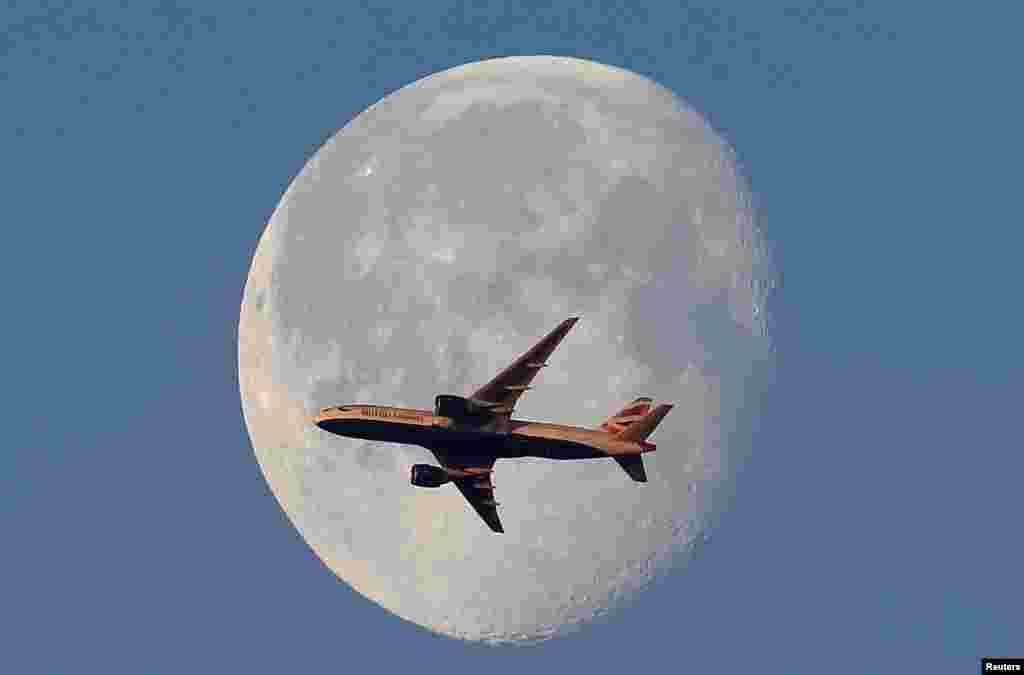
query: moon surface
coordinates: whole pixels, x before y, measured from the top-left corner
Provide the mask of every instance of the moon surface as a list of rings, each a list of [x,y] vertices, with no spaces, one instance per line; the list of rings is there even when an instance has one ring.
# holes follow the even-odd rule
[[[277,500],[311,548],[341,580],[394,614],[443,635],[492,643],[537,641],[564,634],[623,605],[654,579],[685,564],[719,519],[737,468],[751,450],[751,432],[775,367],[765,301],[777,278],[732,151],[700,115],[664,87],[627,70],[572,58],[540,56],[496,59],[460,66],[412,83],[371,106],[334,135],[311,159],[284,194],[256,249],[242,303],[239,330],[239,376],[244,415],[259,465]],[[351,402],[430,408],[436,393],[470,394],[567,316],[582,316],[518,405],[515,417],[593,427],[639,395],[677,404],[652,437],[659,449],[645,456],[650,483],[637,485],[611,460],[499,459],[493,476],[506,535],[493,535],[451,485],[434,490],[414,488],[407,479],[410,464],[435,461],[426,449],[334,437],[307,424],[307,416],[325,406]]]

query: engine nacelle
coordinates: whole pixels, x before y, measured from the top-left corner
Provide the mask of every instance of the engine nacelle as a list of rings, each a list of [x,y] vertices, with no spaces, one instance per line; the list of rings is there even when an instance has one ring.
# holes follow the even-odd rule
[[[466,398],[454,395],[446,395],[442,394],[435,397],[434,415],[440,417],[445,417],[455,419],[460,419],[470,415],[471,406]]]
[[[435,397],[434,415],[438,417],[445,417],[458,420],[468,417],[486,417],[490,415],[491,409],[499,406],[499,404],[472,399],[459,396],[442,394]]]
[[[440,417],[445,417],[455,419],[459,419],[471,416],[475,413],[474,407],[469,400],[463,397],[454,395],[446,395],[442,394],[435,397],[434,415]]]
[[[416,464],[411,467],[410,478],[410,482],[413,486],[432,488],[441,486],[451,481],[451,478],[445,470],[437,466],[422,464]]]

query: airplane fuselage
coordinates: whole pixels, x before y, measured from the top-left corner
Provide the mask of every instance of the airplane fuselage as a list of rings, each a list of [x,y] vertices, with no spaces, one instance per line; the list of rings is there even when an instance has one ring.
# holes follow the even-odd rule
[[[510,419],[498,425],[461,423],[448,417],[437,416],[428,410],[362,405],[326,408],[312,420],[321,429],[342,436],[376,441],[416,445],[428,448],[440,448],[452,454],[474,455],[484,452],[503,458],[532,457],[562,460],[596,458],[638,454],[655,450],[654,444],[643,442],[624,442],[603,431],[565,425]]]

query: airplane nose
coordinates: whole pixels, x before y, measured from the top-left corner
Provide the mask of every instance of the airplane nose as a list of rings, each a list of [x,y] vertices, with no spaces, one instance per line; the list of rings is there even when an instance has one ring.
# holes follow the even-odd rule
[[[330,430],[326,427],[333,426],[329,423],[337,423],[343,416],[339,410],[332,408],[327,408],[322,410],[317,414],[308,419],[309,423],[323,430]]]

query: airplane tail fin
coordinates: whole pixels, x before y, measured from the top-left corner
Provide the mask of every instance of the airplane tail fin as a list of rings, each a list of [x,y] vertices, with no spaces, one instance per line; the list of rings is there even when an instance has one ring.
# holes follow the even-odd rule
[[[618,440],[643,443],[646,439],[655,429],[674,406],[671,404],[660,404],[640,419],[630,424],[617,435]]]
[[[599,429],[615,436],[619,440],[640,443],[643,447],[642,452],[653,451],[657,447],[652,443],[646,442],[646,438],[650,435],[672,408],[672,404],[661,404],[651,410],[652,398],[642,397],[635,400],[602,424]],[[613,458],[635,482],[647,482],[647,477],[641,453],[633,454],[614,455]]]
[[[622,432],[629,426],[637,421],[641,420],[650,410],[652,399],[648,397],[639,397],[627,405],[620,411],[603,422],[599,428],[604,431],[612,435],[616,435]]]

